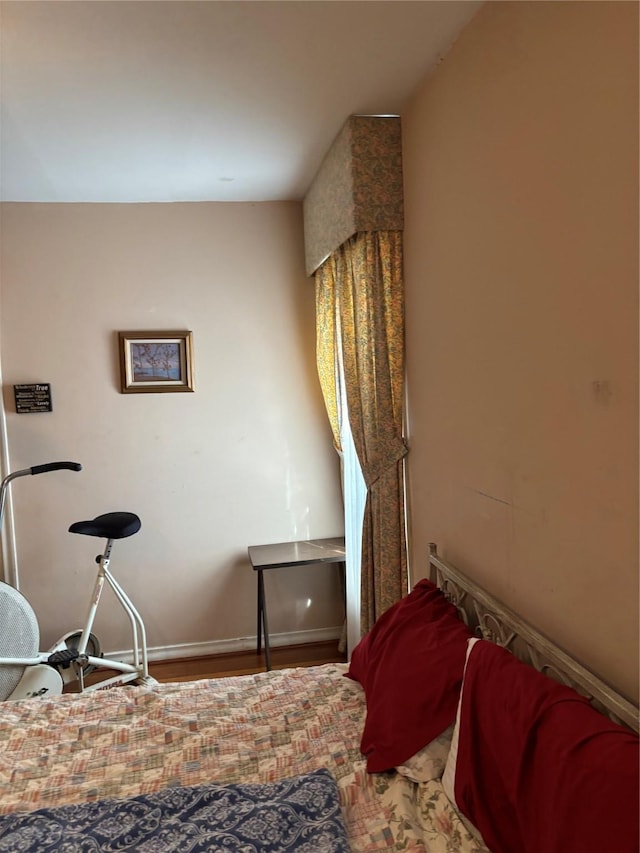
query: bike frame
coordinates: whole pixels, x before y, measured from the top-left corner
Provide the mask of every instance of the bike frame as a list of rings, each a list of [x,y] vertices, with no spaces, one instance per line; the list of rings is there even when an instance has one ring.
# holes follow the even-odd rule
[[[60,673],[65,684],[77,680],[79,684],[80,692],[90,692],[134,681],[149,678],[145,628],[141,616],[127,595],[109,569],[110,556],[114,540],[108,540],[104,553],[99,558],[99,564],[90,604],[78,647],[78,658]],[[110,587],[129,618],[133,641],[133,664],[108,658],[87,655],[86,651],[105,583]],[[46,652],[38,652],[36,656],[29,658],[0,657],[0,666],[16,665],[31,666],[47,663],[50,653],[66,649],[66,635],[62,637]],[[100,669],[116,671],[118,674],[90,685],[85,684],[84,669],[88,664]]]
[[[26,666],[23,680],[29,668],[46,665],[55,669],[59,674],[62,685],[77,681],[80,693],[91,692],[135,681],[139,683],[156,683],[149,675],[145,627],[142,618],[130,599],[109,569],[113,539],[108,539],[103,553],[96,558],[98,568],[88,610],[83,628],[67,632],[47,651],[40,651],[31,657],[0,657],[0,666]],[[91,637],[94,622],[105,584],[111,589],[129,619],[132,637],[132,663],[86,654]],[[49,463],[15,472],[5,477],[0,488],[0,526],[2,521],[8,484],[18,477],[64,468],[80,471],[79,463]],[[67,639],[80,633],[80,639],[77,646],[77,658],[64,663],[50,663],[49,658],[53,653],[68,651]],[[85,668],[90,666],[97,669],[116,672],[116,674],[88,685],[85,682]]]
[[[88,692],[125,683],[139,679],[149,679],[148,667],[146,633],[143,621],[139,613],[128,596],[110,571],[109,566],[113,540],[108,539],[104,552],[99,559],[99,566],[87,616],[78,647],[79,660],[73,664],[80,687],[80,692]],[[111,588],[130,621],[133,645],[133,664],[106,658],[87,655],[86,651],[105,583]],[[84,668],[87,664],[103,669],[116,670],[119,674],[87,687],[84,682]]]

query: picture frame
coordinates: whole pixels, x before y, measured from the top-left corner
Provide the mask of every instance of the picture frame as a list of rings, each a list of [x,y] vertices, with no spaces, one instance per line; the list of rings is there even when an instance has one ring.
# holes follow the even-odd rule
[[[191,331],[170,331],[118,331],[121,378],[121,393],[149,393],[194,392],[193,336]]]

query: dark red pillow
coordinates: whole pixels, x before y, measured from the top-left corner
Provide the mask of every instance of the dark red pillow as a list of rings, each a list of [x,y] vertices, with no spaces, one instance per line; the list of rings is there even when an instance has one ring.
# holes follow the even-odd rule
[[[367,713],[360,749],[367,758],[367,771],[380,772],[401,764],[441,734],[455,719],[464,666],[467,641],[471,634],[459,617],[455,608],[435,585],[426,579],[417,583],[412,592],[384,613],[353,651],[347,676],[359,682],[365,690]]]
[[[495,853],[639,853],[639,740],[636,734],[601,715],[575,690],[559,684],[516,659],[511,653],[489,642],[479,641],[472,647],[467,664],[454,742],[445,774],[449,775],[449,764],[455,760],[454,790],[457,807],[482,833],[483,841]]]

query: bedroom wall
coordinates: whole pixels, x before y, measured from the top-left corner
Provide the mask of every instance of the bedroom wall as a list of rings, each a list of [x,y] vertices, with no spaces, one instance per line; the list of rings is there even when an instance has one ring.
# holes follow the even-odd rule
[[[12,470],[58,459],[80,460],[82,473],[61,472],[17,481],[13,487],[21,587],[38,614],[44,644],[84,619],[92,578],[90,570],[100,541],[67,533],[70,522],[120,508],[140,514],[142,531],[114,547],[112,567],[145,617],[149,643],[159,656],[229,650],[255,645],[256,579],[247,558],[247,545],[342,534],[343,529],[338,466],[315,372],[314,292],[304,272],[302,212],[300,203],[220,204],[6,204],[2,206],[1,313],[2,368]],[[273,572],[266,580],[271,633],[276,640],[294,642],[338,636],[343,616],[338,572],[335,566]],[[115,331],[137,329],[191,329],[194,336],[196,393],[121,395]],[[53,413],[15,414],[13,383],[48,381],[52,383]],[[104,649],[127,649],[126,623],[109,599],[106,614],[96,625]]]
[[[638,8],[634,3],[563,2],[559,3],[497,2],[484,5],[437,70],[417,92],[403,118],[405,206],[410,533],[413,580],[425,575],[429,541],[435,541],[442,553],[630,697],[638,694]]]

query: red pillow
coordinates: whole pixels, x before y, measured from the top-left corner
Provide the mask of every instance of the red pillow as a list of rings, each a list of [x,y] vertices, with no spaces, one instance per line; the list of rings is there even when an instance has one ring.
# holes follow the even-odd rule
[[[454,786],[456,804],[461,812],[474,824],[493,853],[637,853],[639,841],[638,736],[597,712],[584,697],[517,660],[511,653],[491,643],[479,640],[469,652],[454,740],[457,744]],[[455,758],[453,746],[449,761]]]
[[[466,646],[470,631],[459,618],[456,609],[433,583],[425,579],[417,583],[412,592],[385,612],[353,651],[347,676],[359,682],[365,690],[367,713],[360,749],[367,758],[367,771],[372,772],[385,771],[403,763],[444,731],[455,719],[465,660]]]

